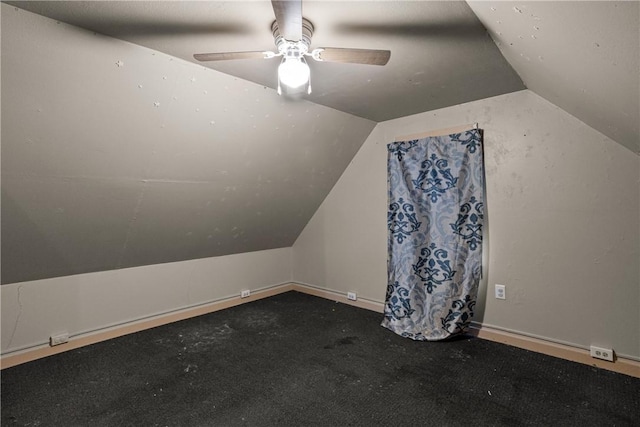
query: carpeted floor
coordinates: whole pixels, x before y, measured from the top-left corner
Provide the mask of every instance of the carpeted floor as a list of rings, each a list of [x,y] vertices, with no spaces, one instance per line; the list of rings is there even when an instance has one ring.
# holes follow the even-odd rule
[[[400,337],[379,326],[381,314],[295,292],[288,293],[94,345],[3,370],[1,374],[1,424],[31,426],[337,426],[505,426],[528,425],[570,426],[640,426],[640,379],[598,369],[483,340],[466,338],[437,343],[416,342]]]

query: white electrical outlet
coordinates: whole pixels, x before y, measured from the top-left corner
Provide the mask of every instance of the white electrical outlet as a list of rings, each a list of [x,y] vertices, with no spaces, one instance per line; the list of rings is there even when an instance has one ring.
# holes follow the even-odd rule
[[[357,296],[355,292],[348,292],[347,295],[348,300],[356,301],[357,300]]]
[[[506,299],[506,290],[505,285],[495,284],[495,298],[498,299]]]
[[[591,357],[592,357],[613,362],[614,354],[613,349],[601,348],[602,347],[591,346],[590,349],[590,353]]]
[[[66,343],[69,341],[69,334],[65,332],[65,333],[50,336],[50,341],[49,339],[50,346],[55,346]]]
[[[251,292],[250,290],[242,290],[241,293],[241,298],[246,298],[250,296]]]

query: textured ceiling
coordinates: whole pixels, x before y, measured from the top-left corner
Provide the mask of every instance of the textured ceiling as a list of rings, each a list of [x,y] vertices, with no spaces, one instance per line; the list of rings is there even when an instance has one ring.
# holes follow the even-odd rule
[[[138,46],[83,30],[2,4],[2,279],[5,283],[291,246],[376,124],[374,122],[303,100],[291,101],[277,95],[275,91]]]
[[[311,47],[319,46],[388,49],[392,52],[390,63],[384,67],[348,64],[311,63],[313,92],[305,99],[377,122],[515,91],[527,87],[636,153],[640,153],[640,1],[308,1],[304,0],[302,13],[316,25]],[[193,62],[192,53],[274,49],[270,28],[274,18],[270,1],[255,1],[81,2],[35,1],[10,3],[55,19],[138,44]],[[276,84],[277,59],[204,63],[208,67],[273,88]]]
[[[270,28],[274,15],[269,1],[195,2],[9,2],[2,5],[2,283],[291,246],[377,122],[529,88],[635,152],[639,151],[638,115],[639,36],[638,2],[503,2],[411,1],[303,2],[303,14],[316,25],[312,46],[390,49],[392,58],[386,67],[346,64],[312,63],[313,94],[295,100],[278,96],[275,91],[277,60],[239,61],[199,64],[192,57],[192,53],[274,49]]]
[[[339,47],[385,49],[392,51],[389,63],[383,67],[355,64],[318,63],[310,60],[313,92],[304,99],[377,122],[524,89],[520,79],[505,60],[479,20],[465,1],[303,1],[303,15],[313,23],[315,28],[311,47]],[[193,57],[194,53],[229,51],[276,50],[270,28],[275,18],[270,1],[191,2],[187,1],[155,2],[138,1],[124,2],[99,1],[77,2],[44,2],[30,1],[10,3],[55,19],[143,46],[272,88],[276,88],[278,59],[266,60],[248,60],[199,63]]]
[[[488,29],[504,56],[518,73],[527,87],[609,137],[636,153],[640,153],[640,1],[548,1],[506,2],[502,1],[478,2],[469,2],[473,10]]]

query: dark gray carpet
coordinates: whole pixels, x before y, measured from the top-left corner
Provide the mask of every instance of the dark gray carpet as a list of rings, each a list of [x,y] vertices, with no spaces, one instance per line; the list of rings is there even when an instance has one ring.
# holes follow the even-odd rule
[[[237,307],[145,331],[3,370],[2,374],[1,425],[46,426],[377,426],[466,426],[471,425],[640,426],[640,380],[626,376],[479,339],[465,338],[439,343],[415,342],[398,336],[379,326],[381,314],[295,292],[290,292]]]

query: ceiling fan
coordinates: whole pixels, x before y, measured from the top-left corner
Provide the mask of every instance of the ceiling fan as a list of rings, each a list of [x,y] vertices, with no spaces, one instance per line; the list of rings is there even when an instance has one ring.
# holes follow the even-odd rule
[[[268,59],[276,57],[283,57],[278,69],[278,94],[282,94],[281,83],[287,87],[295,90],[306,85],[307,93],[311,93],[310,72],[305,56],[309,56],[317,61],[344,63],[352,63],[384,66],[389,60],[391,51],[387,50],[340,48],[324,47],[309,51],[314,28],[310,21],[302,17],[302,0],[271,0],[276,19],[272,25],[272,31],[278,52],[264,51],[253,51],[206,53],[194,54],[194,58],[199,61],[215,61],[245,59]]]

